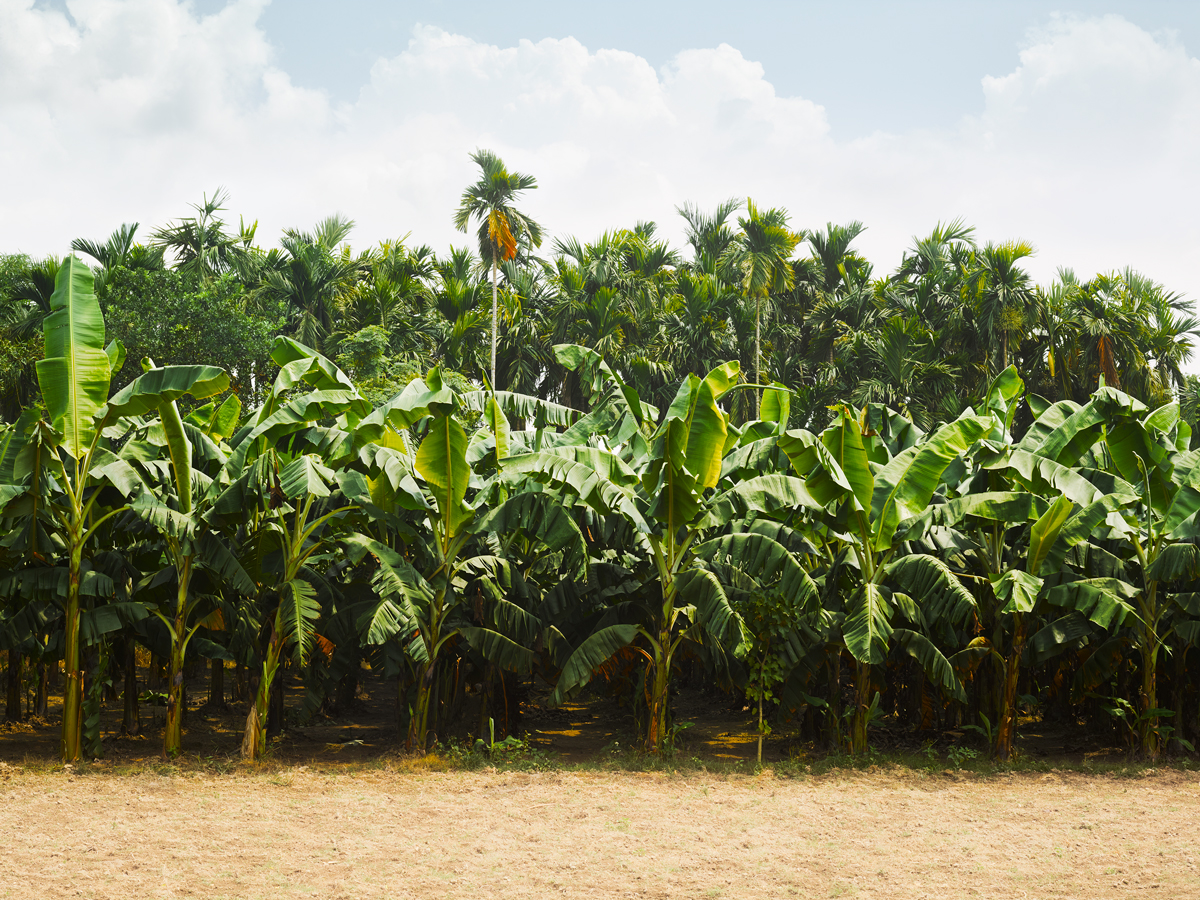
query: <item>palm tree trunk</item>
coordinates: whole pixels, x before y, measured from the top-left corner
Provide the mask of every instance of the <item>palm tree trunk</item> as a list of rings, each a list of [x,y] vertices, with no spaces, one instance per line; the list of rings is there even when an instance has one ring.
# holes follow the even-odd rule
[[[761,298],[756,296],[755,342],[755,383],[761,383],[760,374],[760,316]],[[756,409],[755,418],[761,418],[761,391],[756,390],[755,394],[756,402]]]
[[[492,269],[492,312],[491,335],[491,385],[493,390],[497,390],[496,377],[496,369],[498,336],[497,289],[497,265],[493,254]]]

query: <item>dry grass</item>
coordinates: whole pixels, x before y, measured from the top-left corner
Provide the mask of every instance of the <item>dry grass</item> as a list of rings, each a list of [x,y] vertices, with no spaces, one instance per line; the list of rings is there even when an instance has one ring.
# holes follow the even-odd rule
[[[169,898],[426,898],[527,897],[936,898],[1194,898],[1200,896],[1200,781],[1194,773],[1166,771],[1123,779],[1054,773],[989,777],[891,768],[786,779],[774,777],[580,771],[521,772],[439,772],[440,760],[427,759],[344,772],[306,767],[242,768],[218,777],[197,768],[177,776],[86,774],[11,766],[0,767],[0,831],[7,847],[0,857],[0,897]]]

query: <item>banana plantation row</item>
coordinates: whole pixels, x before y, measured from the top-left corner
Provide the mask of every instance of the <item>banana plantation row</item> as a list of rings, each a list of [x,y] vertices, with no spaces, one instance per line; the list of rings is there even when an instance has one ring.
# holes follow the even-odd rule
[[[395,680],[404,741],[418,749],[445,727],[464,662],[480,672],[536,674],[553,686],[553,704],[576,694],[598,677],[623,686],[637,711],[646,748],[661,749],[672,737],[672,681],[685,664],[755,701],[760,723],[818,721],[832,742],[863,753],[872,721],[889,713],[914,729],[947,712],[985,733],[1000,759],[1011,754],[1020,709],[1049,699],[1113,716],[1147,757],[1190,745],[1180,727],[1195,721],[1200,630],[1200,466],[1177,401],[1153,408],[1108,385],[1082,403],[1028,393],[1014,366],[1002,370],[960,415],[928,431],[883,405],[835,406],[819,432],[789,427],[794,391],[781,383],[754,385],[733,361],[684,378],[659,410],[593,348],[560,343],[552,351],[587,403],[582,410],[513,391],[453,389],[436,366],[382,403],[371,403],[337,364],[292,338],[277,337],[270,354],[278,370],[255,409],[244,409],[220,366],[142,364],[143,373],[113,393],[111,377],[127,363],[122,345],[107,340],[92,271],[72,255],[59,268],[35,373],[43,403],[25,409],[0,442],[0,511],[5,519],[2,635],[10,657],[63,661],[62,757],[74,761],[96,747],[100,677],[118,642],[138,641],[169,662],[164,753],[183,750],[184,667],[197,656],[254,666],[258,675],[242,748],[248,758],[262,754],[272,685],[287,660],[319,698],[368,659]]]
[[[462,232],[477,223],[478,255],[389,242],[357,255],[345,242],[353,224],[335,216],[262,250],[253,225],[227,229],[220,192],[140,245],[130,224],[102,243],[78,238],[71,247],[97,263],[0,255],[0,511],[6,525],[0,571],[0,649],[9,651],[7,715],[19,717],[22,661],[64,667],[63,758],[96,752],[102,687],[124,667],[126,699],[136,698],[135,646],[167,664],[166,754],[181,750],[189,660],[255,670],[243,753],[258,756],[284,668],[302,676],[309,713],[353,689],[362,661],[395,681],[400,737],[414,750],[457,727],[466,682],[506,688],[521,674],[547,682],[557,703],[599,679],[628,700],[649,749],[670,744],[672,680],[685,673],[754,702],[762,734],[774,723],[861,753],[872,721],[919,729],[955,724],[981,732],[1000,758],[1011,754],[1018,715],[1037,713],[1115,730],[1146,756],[1188,748],[1197,731],[1194,455],[1190,448],[1200,382],[1181,371],[1200,329],[1189,302],[1130,269],[1083,281],[1067,270],[1043,288],[1020,266],[1033,249],[1021,241],[980,246],[962,222],[939,225],[883,277],[853,248],[861,223],[793,232],[785,210],[728,202],[709,213],[682,206],[690,259],[657,238],[653,222],[606,233],[591,243],[562,237],[542,259],[543,228],[515,205],[537,182],[479,150],[480,180],[466,188],[454,220]]]

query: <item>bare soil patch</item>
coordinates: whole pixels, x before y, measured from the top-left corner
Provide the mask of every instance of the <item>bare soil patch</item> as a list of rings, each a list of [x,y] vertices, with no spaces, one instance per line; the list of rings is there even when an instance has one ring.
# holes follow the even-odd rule
[[[540,897],[933,898],[1194,898],[1200,895],[1200,778],[1171,770],[1132,779],[1056,774],[979,778],[901,770],[794,779],[693,774],[366,771],[355,774],[319,772],[303,767],[219,777],[45,773],[7,766],[0,770],[1,896],[11,898],[413,898]]]

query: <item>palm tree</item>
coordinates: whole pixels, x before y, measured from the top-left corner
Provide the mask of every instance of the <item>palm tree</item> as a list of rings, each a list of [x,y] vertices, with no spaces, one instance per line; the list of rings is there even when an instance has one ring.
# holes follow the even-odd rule
[[[498,156],[487,150],[477,150],[470,156],[481,168],[483,177],[465,190],[454,219],[455,228],[465,233],[472,218],[480,219],[478,238],[480,257],[491,268],[492,286],[491,369],[492,386],[496,387],[497,319],[498,313],[497,282],[500,263],[516,258],[519,243],[524,239],[536,247],[541,245],[542,227],[513,206],[519,192],[537,188],[535,177],[508,171]]]
[[[14,335],[21,339],[27,339],[41,332],[44,320],[51,312],[50,301],[62,261],[53,255],[30,265],[22,278],[16,281],[8,295],[10,314],[15,318],[10,327]]]
[[[263,294],[281,303],[288,319],[288,332],[310,347],[323,349],[327,336],[332,332],[338,304],[357,282],[370,271],[371,259],[369,254],[353,257],[346,246],[338,253],[333,252],[346,238],[354,225],[353,221],[335,215],[321,221],[311,233],[287,229],[281,242],[284,251],[278,268],[266,270],[263,284]]]
[[[822,290],[828,292],[836,290],[841,282],[848,278],[848,269],[860,269],[866,265],[866,260],[850,249],[851,244],[866,228],[861,221],[853,221],[847,225],[836,225],[828,222],[824,231],[816,230],[807,232],[805,236],[813,249],[815,259],[819,265]]]
[[[687,221],[686,239],[694,254],[693,266],[703,272],[713,272],[718,262],[737,237],[727,223],[728,218],[742,205],[738,199],[731,198],[719,204],[713,213],[705,214],[696,205],[689,202],[677,208],[677,212]]]
[[[977,254],[979,290],[977,304],[979,324],[990,345],[1000,343],[1001,357],[998,366],[988,372],[989,377],[1008,368],[1010,339],[1025,330],[1027,313],[1034,305],[1034,287],[1028,273],[1016,265],[1019,260],[1034,255],[1034,248],[1024,241],[1010,241],[999,245],[989,243]]]
[[[248,252],[248,246],[253,237],[254,225],[248,231],[244,226],[236,236],[225,231],[225,222],[216,215],[225,209],[229,194],[219,187],[212,197],[204,196],[201,204],[192,204],[197,213],[195,217],[179,219],[177,223],[157,229],[152,236],[155,248],[165,251],[171,251],[175,258],[175,269],[206,281],[222,273],[239,267]]]
[[[745,295],[754,298],[755,318],[754,380],[761,384],[761,316],[763,300],[773,291],[786,291],[792,289],[794,277],[789,259],[804,235],[791,232],[787,227],[788,215],[783,209],[760,210],[749,198],[747,204],[748,216],[737,219],[742,232],[727,251],[729,260],[739,273]],[[756,393],[756,414],[761,413],[761,395]]]
[[[469,250],[464,248],[451,248],[450,257],[437,266],[437,276],[429,291],[430,311],[436,333],[435,355],[440,365],[463,374],[475,371],[480,365],[479,352],[486,329],[486,319],[482,304],[484,283],[477,278],[478,269]]]

